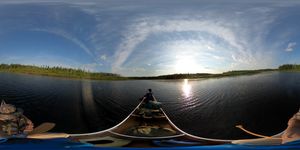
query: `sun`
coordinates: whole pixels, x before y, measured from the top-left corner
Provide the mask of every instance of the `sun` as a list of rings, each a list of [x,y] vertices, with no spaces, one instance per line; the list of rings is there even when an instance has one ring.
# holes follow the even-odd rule
[[[197,71],[198,66],[196,62],[192,59],[188,57],[180,57],[182,58],[178,58],[175,65],[175,69],[176,73],[196,73]]]

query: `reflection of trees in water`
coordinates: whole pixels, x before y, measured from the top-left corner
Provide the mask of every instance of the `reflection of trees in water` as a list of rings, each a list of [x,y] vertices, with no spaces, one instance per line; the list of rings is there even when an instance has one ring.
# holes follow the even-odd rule
[[[94,100],[92,86],[91,81],[88,81],[86,80],[81,82],[82,87],[82,102],[84,114],[83,113],[84,117],[83,119],[88,123],[89,128],[91,128],[93,130],[97,127],[98,117],[99,119],[98,115],[95,102]]]

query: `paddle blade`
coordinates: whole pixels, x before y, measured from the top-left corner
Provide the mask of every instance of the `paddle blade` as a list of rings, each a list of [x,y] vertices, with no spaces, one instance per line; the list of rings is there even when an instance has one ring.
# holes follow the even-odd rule
[[[39,134],[32,134],[27,136],[27,138],[40,139],[46,139],[61,138],[68,138],[69,136],[68,134],[64,133],[41,133]]]
[[[47,123],[43,123],[37,127],[33,129],[34,130],[29,133],[28,134],[28,135],[37,134],[44,133],[54,128],[55,127],[55,123],[51,123],[45,122]]]

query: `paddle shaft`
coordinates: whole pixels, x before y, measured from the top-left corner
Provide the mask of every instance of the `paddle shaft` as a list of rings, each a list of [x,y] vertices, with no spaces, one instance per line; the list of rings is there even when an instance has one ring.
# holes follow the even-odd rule
[[[245,127],[244,129],[242,125],[237,125],[236,127],[249,134],[255,136],[263,138],[279,139],[283,139],[282,138],[278,138],[270,136],[267,136],[255,133],[245,129]]]

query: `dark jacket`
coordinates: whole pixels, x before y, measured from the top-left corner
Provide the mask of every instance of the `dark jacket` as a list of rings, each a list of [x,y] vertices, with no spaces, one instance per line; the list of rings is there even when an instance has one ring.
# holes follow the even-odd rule
[[[144,97],[145,97],[145,100],[144,100],[146,103],[150,101],[150,100],[153,101],[154,100],[152,92],[147,92],[149,93],[146,93]]]

